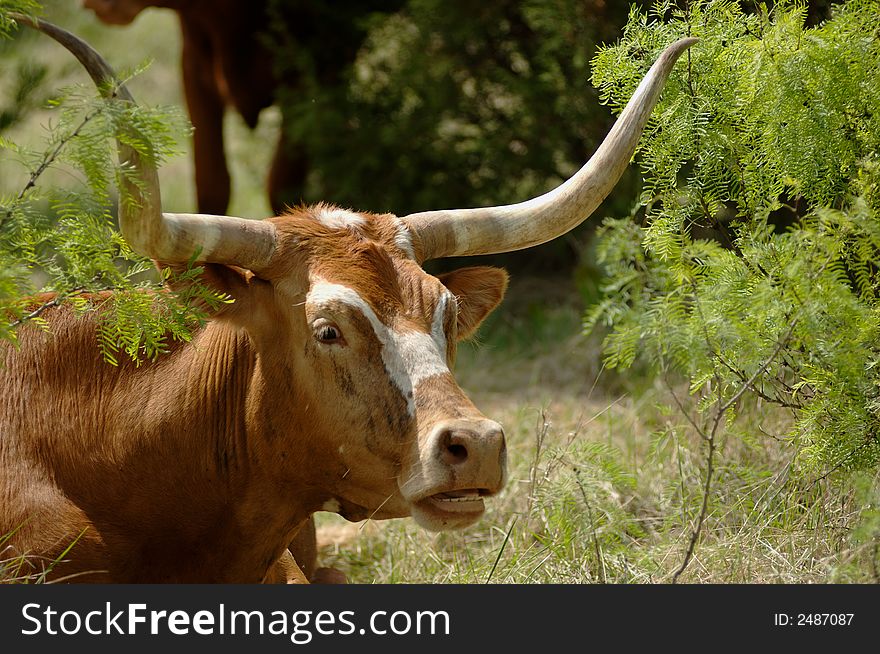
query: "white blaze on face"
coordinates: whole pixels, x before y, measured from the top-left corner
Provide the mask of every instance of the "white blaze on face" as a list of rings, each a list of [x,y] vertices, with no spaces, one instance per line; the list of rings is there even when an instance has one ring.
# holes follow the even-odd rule
[[[316,279],[307,296],[307,303],[314,304],[340,302],[357,309],[368,319],[382,347],[382,359],[389,377],[406,400],[410,416],[415,415],[414,393],[419,384],[427,379],[450,372],[446,362],[447,345],[443,325],[446,308],[452,295],[447,292],[441,295],[432,318],[431,334],[414,330],[396,331],[383,324],[367,302],[355,291],[348,287]]]

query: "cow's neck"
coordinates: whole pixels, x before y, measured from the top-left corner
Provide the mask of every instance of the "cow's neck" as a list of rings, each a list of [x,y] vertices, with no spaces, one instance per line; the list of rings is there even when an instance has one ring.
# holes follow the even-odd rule
[[[145,493],[146,510],[156,513],[156,494],[170,498],[158,529],[167,536],[174,520],[180,547],[189,544],[207,564],[237,580],[249,580],[278,556],[297,528],[320,505],[319,498],[308,490],[309,484],[296,478],[293,471],[307,468],[299,464],[303,453],[279,448],[274,426],[258,415],[268,410],[268,396],[278,396],[278,388],[271,389],[261,373],[261,363],[246,333],[215,321],[199,332],[193,344],[162,365],[173,367],[178,379],[171,394],[152,398],[147,404],[145,424],[157,441],[149,454],[141,450],[140,478],[149,479],[156,487]],[[210,561],[212,552],[239,552],[245,555],[241,561]],[[295,416],[286,415],[284,419],[287,430]]]

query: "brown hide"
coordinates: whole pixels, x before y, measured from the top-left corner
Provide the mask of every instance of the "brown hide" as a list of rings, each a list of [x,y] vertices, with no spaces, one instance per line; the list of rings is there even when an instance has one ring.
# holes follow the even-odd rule
[[[435,355],[451,364],[457,331],[468,332],[502,299],[507,275],[493,269],[468,269],[448,280],[460,300],[440,315],[441,299],[450,292],[403,253],[394,239],[395,218],[360,214],[364,224],[352,228],[329,228],[319,222],[323,206],[274,219],[285,254],[263,279],[219,265],[207,265],[204,279],[236,299],[186,343],[172,343],[170,351],[140,367],[123,358],[117,368],[102,361],[94,330],[100,320],[100,309],[79,318],[65,305],[45,311],[49,331],[26,325],[20,331],[20,349],[5,344],[4,367],[0,369],[0,533],[13,533],[7,553],[26,554],[37,568],[54,559],[79,538],[52,577],[115,582],[258,582],[304,580],[286,547],[302,528],[308,531],[310,514],[330,508],[354,520],[414,515],[435,530],[472,523],[482,511],[449,497],[496,493],[503,483],[503,442],[458,388],[448,371],[411,386],[412,414],[387,350],[423,342],[441,325],[445,347]],[[317,340],[312,321],[332,319],[341,339],[328,345]],[[363,306],[312,293],[323,285],[363,299]],[[446,461],[463,438],[471,461]]]
[[[20,553],[36,552],[51,561],[83,532],[73,551],[73,564],[58,567],[60,575],[105,570],[110,574],[87,575],[83,581],[184,581],[178,562],[165,560],[169,552],[187,563],[185,575],[206,581],[261,581],[269,564],[280,557],[283,542],[265,543],[267,532],[280,529],[291,537],[306,513],[279,519],[257,499],[266,489],[252,486],[248,479],[246,401],[256,361],[245,336],[218,320],[202,331],[191,346],[175,345],[170,353],[136,371],[126,360],[117,369],[101,361],[92,320],[75,318],[67,307],[51,311],[51,333],[28,327],[22,330],[20,353],[6,352],[6,367],[0,371],[0,388],[18,388],[3,402],[2,467],[3,529],[19,527],[11,544],[23,543]],[[255,510],[253,516],[236,516],[233,507],[248,497]],[[235,554],[248,551],[246,562]]]

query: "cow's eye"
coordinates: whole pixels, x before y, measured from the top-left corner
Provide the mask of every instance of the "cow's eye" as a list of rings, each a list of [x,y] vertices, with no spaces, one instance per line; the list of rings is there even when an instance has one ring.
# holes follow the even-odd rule
[[[315,336],[318,341],[325,344],[335,344],[341,342],[342,336],[338,327],[332,324],[324,323],[316,327]]]

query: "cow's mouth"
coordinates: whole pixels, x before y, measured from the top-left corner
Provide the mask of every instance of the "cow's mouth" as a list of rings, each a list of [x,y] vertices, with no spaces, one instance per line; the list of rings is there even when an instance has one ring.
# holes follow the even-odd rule
[[[467,489],[457,491],[438,493],[425,499],[441,510],[459,513],[461,512],[484,511],[483,496],[489,493],[483,489]]]
[[[424,527],[431,530],[442,530],[463,528],[477,521],[483,514],[485,510],[484,498],[493,494],[486,489],[462,489],[432,494],[412,503],[413,517]]]

